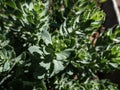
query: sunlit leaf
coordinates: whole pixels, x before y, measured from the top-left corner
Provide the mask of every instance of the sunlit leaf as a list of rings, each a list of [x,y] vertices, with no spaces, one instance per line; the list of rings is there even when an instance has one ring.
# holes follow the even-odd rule
[[[43,30],[42,33],[42,38],[46,45],[51,44],[52,44],[51,36],[49,32],[47,30]]]
[[[53,60],[54,66],[54,71],[52,71],[56,74],[63,70],[64,70],[65,66],[64,68],[63,62],[55,60]]]
[[[44,53],[41,51],[39,46],[32,46],[28,48],[28,49],[31,54],[35,53],[35,52],[40,54],[41,55]]]

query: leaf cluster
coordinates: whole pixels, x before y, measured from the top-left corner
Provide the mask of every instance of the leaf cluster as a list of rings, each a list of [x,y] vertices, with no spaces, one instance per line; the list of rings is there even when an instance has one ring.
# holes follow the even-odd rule
[[[119,38],[119,27],[113,32],[112,28],[107,32],[100,38],[98,39],[96,48],[92,46],[89,40],[89,37],[91,33],[99,28],[104,21],[105,14],[96,6],[96,2],[92,0],[42,0],[1,0],[0,3],[0,36],[0,89],[5,90],[17,90],[15,89],[24,90],[83,90],[118,90],[116,85],[111,83],[106,80],[100,80],[97,76],[97,72],[108,72],[119,68],[120,62],[120,56],[119,51],[120,53]]]

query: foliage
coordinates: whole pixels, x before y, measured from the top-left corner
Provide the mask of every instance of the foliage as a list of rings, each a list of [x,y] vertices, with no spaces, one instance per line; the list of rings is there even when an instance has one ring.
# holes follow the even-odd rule
[[[117,87],[113,84],[105,80],[100,80],[102,81],[96,80],[87,80],[83,83],[80,84],[78,81],[72,80],[68,80],[67,78],[63,77],[61,77],[63,78],[59,80],[55,80],[57,81],[54,83],[58,85],[54,88],[57,90],[117,90]]]
[[[103,22],[105,14],[96,6],[96,2],[92,0],[56,0],[58,1],[52,0],[18,0],[1,0],[0,3],[0,36],[0,90],[17,90],[15,89],[23,90],[48,90],[52,89],[59,90],[118,90],[116,85],[113,84],[106,80],[99,80],[97,76],[97,72],[108,72],[114,69],[119,69],[120,61],[119,30],[118,26],[115,32],[111,29],[98,39],[96,47],[92,46],[89,40],[89,37],[91,33],[99,28]]]

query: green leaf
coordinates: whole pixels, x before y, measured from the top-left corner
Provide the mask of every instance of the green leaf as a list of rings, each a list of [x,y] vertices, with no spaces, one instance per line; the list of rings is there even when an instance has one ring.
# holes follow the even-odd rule
[[[17,9],[17,7],[15,1],[11,0],[8,0],[6,3],[7,5],[15,9]]]
[[[40,63],[39,62],[40,66],[44,67],[47,71],[50,67],[51,63],[47,63],[41,62]]]
[[[41,51],[39,46],[32,46],[28,48],[29,52],[32,54],[35,52],[40,54],[41,55],[44,53]]]
[[[116,63],[109,63],[112,67],[117,68],[118,68],[118,64]]]
[[[67,6],[68,8],[68,3],[69,1],[68,0],[64,0],[66,8]]]
[[[43,90],[47,90],[46,83],[42,80],[40,84],[40,86],[42,89]]]
[[[6,61],[8,62],[5,62],[3,70],[6,71],[10,69],[10,62]]]
[[[66,56],[64,54],[60,53],[56,53],[56,59],[59,60],[65,60],[66,58]]]
[[[73,52],[73,49],[72,49],[67,49],[59,53],[56,53],[56,59],[59,60],[66,60],[70,55],[72,50]]]
[[[24,51],[23,53],[16,57],[15,59],[15,63],[19,63],[18,62],[21,64],[22,64],[26,61],[24,61],[26,58],[26,53]]]
[[[43,79],[45,76],[45,74],[41,75],[36,78],[40,79]]]
[[[42,33],[42,38],[46,45],[51,44],[52,44],[51,36],[49,32],[47,30],[43,30]]]
[[[53,73],[56,74],[63,70],[64,70],[65,66],[64,68],[63,62],[55,60],[53,60],[54,66],[54,68]]]
[[[34,21],[31,15],[29,15],[28,14],[27,19],[30,23],[34,24]]]
[[[18,18],[22,18],[23,16],[23,11],[21,10],[15,10],[15,12],[14,12],[16,17]]]

